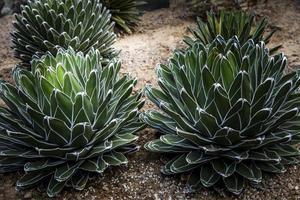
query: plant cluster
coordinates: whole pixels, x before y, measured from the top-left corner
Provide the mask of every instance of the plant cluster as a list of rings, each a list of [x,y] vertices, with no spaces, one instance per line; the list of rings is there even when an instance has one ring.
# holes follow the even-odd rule
[[[23,61],[13,71],[14,84],[0,81],[0,96],[7,106],[0,107],[0,173],[24,170],[25,174],[16,184],[18,189],[25,189],[41,183],[47,183],[47,193],[51,198],[68,186],[81,191],[92,174],[102,174],[109,166],[119,166],[128,162],[126,155],[139,149],[134,143],[139,137],[135,134],[147,125],[159,131],[162,136],[144,145],[147,150],[160,153],[170,153],[172,158],[162,169],[163,174],[174,174],[189,173],[188,183],[194,190],[203,186],[226,190],[239,195],[247,182],[259,185],[265,172],[284,173],[286,165],[298,163],[300,152],[295,146],[300,143],[299,109],[300,103],[300,77],[298,72],[286,73],[287,59],[283,54],[273,55],[266,46],[274,32],[265,37],[266,19],[261,20],[258,24],[254,24],[254,16],[240,12],[224,13],[219,17],[208,13],[208,24],[198,20],[198,29],[192,30],[193,38],[184,38],[189,48],[176,52],[167,65],[159,65],[157,71],[159,90],[146,85],[145,94],[159,109],[139,113],[145,102],[141,100],[142,92],[132,91],[137,81],[128,75],[120,76],[121,63],[115,57],[117,53],[112,46],[116,36],[113,32],[110,9],[115,22],[127,32],[131,32],[138,20],[137,1],[102,1],[108,8],[104,7],[100,0],[32,0],[22,7],[22,13],[16,16],[15,30],[12,34],[16,57]]]

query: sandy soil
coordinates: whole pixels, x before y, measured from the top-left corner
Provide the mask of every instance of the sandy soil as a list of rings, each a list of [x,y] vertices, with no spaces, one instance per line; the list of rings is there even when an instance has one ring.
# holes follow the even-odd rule
[[[154,155],[142,150],[130,156],[130,161],[128,165],[121,168],[115,168],[105,173],[103,177],[95,176],[88,184],[85,190],[79,192],[72,190],[65,190],[55,199],[97,199],[101,200],[116,199],[128,199],[167,200],[200,199],[213,200],[224,199],[265,200],[300,199],[300,171],[299,166],[293,166],[283,175],[265,176],[264,189],[260,190],[249,187],[245,190],[244,194],[238,197],[232,196],[221,197],[213,191],[204,189],[196,193],[191,193],[185,185],[185,177],[173,176],[166,177],[160,174],[160,166],[165,163],[164,158],[158,155]],[[115,45],[116,48],[122,50],[120,56],[123,64],[122,69],[122,73],[129,73],[138,80],[137,90],[143,88],[145,84],[151,84],[156,85],[155,67],[159,63],[166,63],[175,48],[183,47],[182,37],[187,34],[187,27],[194,25],[192,20],[186,18],[186,14],[181,9],[169,8],[146,13],[143,17],[141,25],[135,34],[127,36],[120,37]],[[271,42],[270,46],[274,46],[278,44],[283,44],[282,51],[286,54],[289,60],[289,66],[290,70],[300,69],[300,7],[295,0],[273,0],[266,4],[260,4],[254,8],[256,13],[262,16],[264,15],[270,18],[271,26],[280,29]],[[13,57],[13,53],[9,46],[11,46],[9,33],[12,29],[11,22],[13,18],[11,15],[0,19],[0,76],[6,80],[10,80],[10,70],[17,62]],[[0,200],[5,199],[47,199],[43,186],[31,190],[16,192],[14,188],[15,181],[23,174],[19,173],[5,175],[0,175]],[[149,128],[140,133],[139,145],[144,145],[146,141],[155,138],[155,132]],[[153,108],[153,104],[146,102],[145,110]]]

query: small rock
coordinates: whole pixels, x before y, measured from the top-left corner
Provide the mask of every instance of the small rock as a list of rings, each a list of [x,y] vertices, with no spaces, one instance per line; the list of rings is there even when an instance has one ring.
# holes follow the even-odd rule
[[[32,198],[32,192],[30,191],[28,192],[26,192],[24,196],[25,199],[29,199]]]
[[[108,191],[109,191],[108,187],[104,185],[102,188],[103,190]]]

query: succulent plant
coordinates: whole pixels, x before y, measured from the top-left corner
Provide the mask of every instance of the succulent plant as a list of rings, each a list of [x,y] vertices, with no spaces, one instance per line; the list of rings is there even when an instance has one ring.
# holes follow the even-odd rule
[[[197,29],[189,29],[193,36],[192,37],[186,36],[184,40],[187,45],[192,46],[196,42],[200,42],[204,44],[209,44],[219,35],[228,40],[234,36],[237,36],[242,45],[250,39],[253,39],[254,43],[258,43],[263,40],[265,44],[268,44],[271,38],[276,30],[271,31],[269,34],[265,35],[266,29],[268,25],[267,19],[265,18],[256,23],[254,14],[249,14],[243,11],[233,11],[229,12],[225,11],[221,11],[219,18],[215,13],[211,12],[207,12],[207,23],[201,20],[201,18],[197,18]],[[281,46],[277,46],[270,50],[272,52],[276,51]]]
[[[114,24],[110,21],[111,15],[107,9],[97,0],[63,0],[59,1],[51,0],[29,0],[28,5],[22,6],[22,13],[16,16],[16,20],[14,23],[15,30],[12,34],[15,53],[16,57],[22,61],[22,65],[26,67],[30,67],[30,62],[34,56],[39,58],[47,52],[49,52],[54,55],[58,52],[59,48],[66,48],[71,47],[78,52],[80,51],[86,54],[91,48],[98,49],[101,53],[102,57],[109,59],[113,58],[117,52],[112,47],[116,37],[113,32]],[[107,61],[105,58],[103,62]]]
[[[112,20],[116,23],[116,27],[123,30],[127,33],[131,34],[132,32],[138,24],[140,20],[140,15],[143,13],[137,8],[140,6],[145,4],[145,2],[141,0],[101,0],[105,6],[109,9],[112,15]]]
[[[86,56],[71,49],[69,50],[60,50],[56,56],[46,55],[40,60],[32,60],[32,72],[18,68],[14,72],[14,79],[16,86],[3,82],[0,86],[0,94],[7,107],[1,107],[0,112],[0,172],[4,173],[24,169],[25,174],[16,184],[17,189],[24,189],[39,184],[44,180],[47,185],[47,194],[52,197],[60,192],[66,186],[80,190],[84,188],[91,173],[101,173],[110,166],[117,166],[127,163],[126,153],[134,152],[138,148],[134,143],[138,137],[134,134],[145,126],[139,119],[139,111],[144,102],[140,100],[141,93],[137,92],[133,95],[131,94],[136,81],[128,76],[119,77],[120,62],[113,60],[105,67],[101,68],[101,59],[99,50],[91,50]]]
[[[200,16],[204,13],[209,10],[226,10],[230,9],[239,8],[239,0],[186,0],[187,2],[187,7],[192,13],[192,14]]]
[[[189,9],[190,10],[194,13],[199,16],[206,12],[207,10],[211,10],[213,7],[213,2],[212,4],[211,0],[187,0],[187,5]]]
[[[190,173],[188,183],[193,190],[202,186],[211,187],[220,190],[226,189],[235,194],[241,193],[246,181],[259,185],[262,180],[262,174],[266,172],[275,173],[285,173],[285,165],[297,163],[299,159],[299,152],[294,145],[300,142],[299,110],[300,102],[300,95],[298,91],[300,80],[298,73],[294,72],[288,74],[284,72],[287,62],[286,58],[282,53],[271,57],[268,50],[263,42],[256,44],[252,39],[241,45],[237,37],[227,40],[219,36],[211,44],[205,45],[197,43],[190,49],[185,52],[177,52],[167,65],[159,65],[157,70],[158,82],[160,90],[147,86],[145,90],[146,96],[159,107],[159,111],[153,110],[141,115],[142,120],[161,134],[160,138],[149,142],[144,146],[148,150],[160,153],[169,153],[173,157],[162,169],[163,174],[171,174]]]
[[[21,5],[22,5],[26,4],[27,0],[0,0],[0,17],[6,15],[14,13],[20,13],[20,9]]]

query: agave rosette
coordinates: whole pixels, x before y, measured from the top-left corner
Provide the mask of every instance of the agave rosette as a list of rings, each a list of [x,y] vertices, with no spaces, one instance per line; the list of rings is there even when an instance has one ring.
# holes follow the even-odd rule
[[[226,189],[235,194],[241,193],[246,181],[256,184],[261,183],[263,172],[278,173],[286,172],[285,165],[298,163],[299,150],[294,145],[299,143],[299,111],[300,95],[297,91],[300,83],[297,71],[289,74],[284,73],[287,63],[286,57],[282,54],[270,56],[268,50],[263,42],[256,44],[252,39],[242,45],[236,37],[226,40],[219,35],[211,44],[205,45],[197,43],[192,48],[185,52],[177,52],[167,66],[159,65],[157,73],[160,90],[147,86],[145,92],[148,98],[159,107],[159,111],[152,110],[144,113],[141,117],[149,126],[157,130],[162,134],[160,138],[146,143],[145,148],[151,151],[161,153],[169,153],[173,157],[162,169],[163,174],[171,174],[190,173],[188,183],[194,190],[202,186],[218,189]]]
[[[137,147],[134,143],[138,138],[135,134],[144,126],[139,119],[139,110],[143,105],[140,92],[132,93],[136,80],[127,76],[119,77],[120,62],[113,60],[106,67],[102,68],[99,50],[93,50],[85,56],[81,53],[76,53],[71,49],[67,51],[61,49],[56,56],[46,55],[40,60],[33,60],[32,65],[33,73],[17,68],[14,73],[14,79],[16,86],[3,82],[1,83],[0,94],[7,107],[1,107],[0,112],[0,172],[4,173],[24,169],[26,173],[16,184],[18,189],[24,189],[48,180],[47,192],[49,196],[54,196],[67,186],[80,190],[84,188],[91,173],[101,173],[110,166],[119,166],[128,162],[125,154],[135,151]]]
[[[249,39],[253,40],[255,44],[264,41],[265,45],[269,43],[271,38],[277,30],[272,31],[266,35],[268,24],[267,18],[263,18],[257,22],[256,22],[254,14],[249,14],[243,11],[221,11],[219,16],[212,12],[207,12],[207,22],[204,22],[201,18],[197,18],[197,27],[194,29],[189,27],[192,36],[186,36],[184,40],[187,45],[191,47],[196,42],[200,42],[204,44],[208,44],[212,42],[220,34],[224,39],[228,40],[234,36],[237,36],[241,44],[246,43]],[[270,50],[273,52],[275,51],[282,46],[277,46]]]
[[[145,4],[145,2],[141,0],[101,0],[101,1],[110,11],[112,15],[112,20],[116,23],[116,27],[117,27],[122,30],[123,30],[127,33],[131,34],[140,21],[140,17],[142,13],[139,9],[139,5],[140,6]]]
[[[59,48],[63,48],[67,49],[71,47],[78,52],[88,53],[91,48],[98,49],[101,53],[102,57],[109,59],[113,58],[116,54],[116,50],[111,46],[115,42],[116,36],[113,31],[114,24],[111,20],[111,15],[107,9],[101,4],[99,0],[63,0],[59,1],[53,0],[29,0],[28,5],[22,6],[21,14],[16,15],[16,20],[13,24],[15,29],[12,35],[13,39],[15,54],[22,62],[22,66],[30,67],[30,62],[34,56],[39,58],[47,52],[49,52],[54,55],[58,52]],[[103,62],[108,60],[103,59]]]

